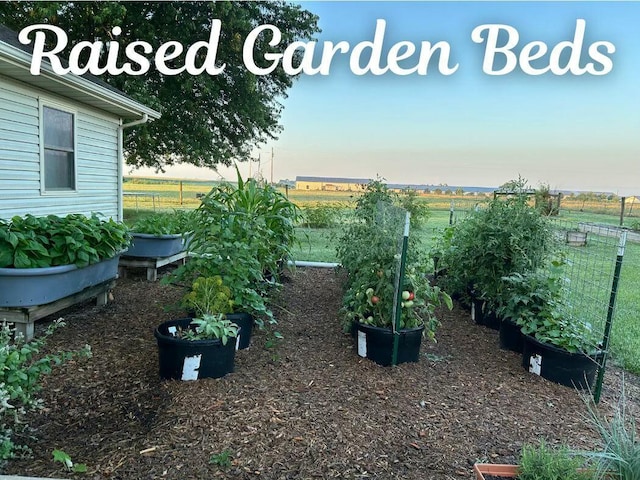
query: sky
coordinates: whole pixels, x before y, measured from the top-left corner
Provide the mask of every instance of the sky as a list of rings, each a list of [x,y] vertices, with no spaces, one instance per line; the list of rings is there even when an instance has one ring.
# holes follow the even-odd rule
[[[428,2],[414,1],[300,2],[302,7],[318,15],[321,33],[316,36],[316,61],[325,42],[349,41],[350,52],[336,55],[328,75],[300,75],[283,101],[282,132],[277,139],[255,151],[256,162],[239,165],[243,175],[260,173],[267,179],[279,180],[305,176],[372,178],[379,176],[392,183],[461,185],[494,187],[521,176],[533,187],[546,183],[553,189],[612,192],[621,195],[640,194],[640,51],[640,2]],[[563,41],[577,43],[573,54],[580,68],[593,61],[597,71],[605,68],[589,49],[594,42],[609,42],[615,46],[615,53],[606,53],[604,45],[599,47],[613,63],[609,74],[526,75],[520,62],[508,75],[489,75],[483,71],[483,62],[488,55],[486,30],[481,44],[472,40],[474,28],[488,24],[509,25],[519,34],[511,55],[522,56],[530,42],[545,42],[549,52],[530,64],[541,69],[553,62],[551,50]],[[446,76],[438,64],[437,54],[430,60],[426,75],[399,75],[394,73],[355,75],[349,65],[349,54],[358,43],[373,40],[378,19],[386,20],[381,64],[384,68],[388,51],[398,42],[412,42],[419,50],[422,42],[446,42],[450,48],[449,67],[459,65],[455,72]],[[163,176],[210,179],[235,177],[232,170],[223,168],[218,172],[186,166],[170,167]],[[578,19],[585,19],[583,42],[574,42]],[[405,69],[416,65],[418,52],[400,63]],[[504,68],[504,54],[496,54],[493,70]],[[557,59],[561,67],[569,62],[570,46]],[[152,175],[154,170],[142,169],[127,172],[133,175]],[[498,45],[503,45],[508,36],[504,30],[498,37]]]

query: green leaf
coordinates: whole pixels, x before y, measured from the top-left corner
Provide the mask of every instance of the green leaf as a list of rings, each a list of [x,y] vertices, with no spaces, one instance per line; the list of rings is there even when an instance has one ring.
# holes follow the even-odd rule
[[[52,453],[54,461],[62,463],[67,469],[71,470],[73,466],[73,461],[72,463],[71,458],[65,451],[55,449]]]

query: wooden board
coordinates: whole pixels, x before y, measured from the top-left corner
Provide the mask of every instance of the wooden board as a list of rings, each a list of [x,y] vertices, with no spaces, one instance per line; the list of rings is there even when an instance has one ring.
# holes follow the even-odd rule
[[[96,305],[105,305],[108,301],[109,291],[113,289],[115,285],[115,278],[88,288],[74,294],[50,303],[37,306],[8,308],[0,309],[0,319],[15,324],[16,332],[24,335],[25,339],[30,340],[34,335],[34,322],[62,310],[95,297],[96,299]]]
[[[126,276],[126,272],[125,268],[147,268],[147,281],[156,281],[158,268],[181,260],[183,264],[189,252],[185,251],[181,251],[171,256],[154,258],[142,258],[121,256],[119,261],[120,275],[122,277]]]

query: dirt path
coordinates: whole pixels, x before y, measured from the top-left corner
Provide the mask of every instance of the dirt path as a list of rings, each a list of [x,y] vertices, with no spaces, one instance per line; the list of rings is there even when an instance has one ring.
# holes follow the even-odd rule
[[[65,313],[68,326],[57,333],[50,344],[52,349],[92,346],[94,357],[66,365],[47,378],[42,392],[45,408],[32,419],[34,439],[21,439],[33,449],[32,459],[10,461],[5,473],[62,477],[68,475],[50,459],[54,448],[65,450],[74,461],[87,464],[89,471],[83,478],[108,479],[203,479],[207,478],[276,479],[344,478],[409,479],[472,479],[471,466],[476,461],[513,462],[523,443],[543,438],[552,443],[564,442],[575,448],[593,447],[595,436],[582,417],[583,401],[570,389],[550,383],[521,369],[519,355],[499,350],[496,332],[474,325],[462,309],[443,313],[437,344],[423,342],[421,362],[385,369],[357,356],[351,337],[341,333],[338,313],[341,297],[340,281],[332,270],[300,268],[287,282],[275,309],[283,339],[275,348],[265,349],[266,333],[255,332],[251,348],[237,352],[235,372],[222,379],[191,382],[160,382],[157,373],[157,349],[152,332],[156,325],[177,315],[165,310],[183,294],[180,288],[147,283],[141,275],[119,280],[112,303],[104,307],[83,306]],[[604,399],[605,405],[618,394],[620,372],[608,373]],[[640,397],[637,378],[630,378],[627,394],[637,402]],[[222,467],[225,452],[229,454],[230,466]],[[209,461],[218,454],[218,463]]]

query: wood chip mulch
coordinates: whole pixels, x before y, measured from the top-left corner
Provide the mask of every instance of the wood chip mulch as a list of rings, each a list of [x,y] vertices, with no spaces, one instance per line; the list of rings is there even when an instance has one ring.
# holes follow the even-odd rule
[[[585,405],[575,390],[550,383],[522,369],[519,355],[498,349],[497,332],[473,324],[468,313],[459,307],[439,313],[443,324],[434,343],[424,341],[419,363],[384,368],[358,356],[352,337],[341,332],[339,313],[342,292],[340,277],[331,269],[299,268],[285,278],[284,289],[273,306],[283,338],[275,347],[266,348],[267,332],[254,330],[251,348],[237,352],[235,372],[223,378],[188,382],[159,381],[154,327],[178,315],[166,309],[177,302],[184,292],[183,288],[147,282],[143,272],[118,280],[113,302],[99,308],[89,303],[62,312],[68,326],[55,333],[47,347],[53,351],[91,345],[93,358],[69,362],[44,379],[43,409],[30,417],[31,436],[16,438],[32,450],[30,458],[13,460],[4,466],[4,473],[34,476],[98,479],[314,479],[318,478],[387,479],[471,479],[473,462],[514,463],[522,445],[540,439],[581,449],[597,446],[597,436],[584,419]],[[619,396],[622,373],[613,367],[607,372],[602,406],[606,411]],[[52,460],[52,450],[60,449],[89,468],[86,474],[71,474]],[[640,395],[639,378],[626,374],[626,396],[638,406]]]

